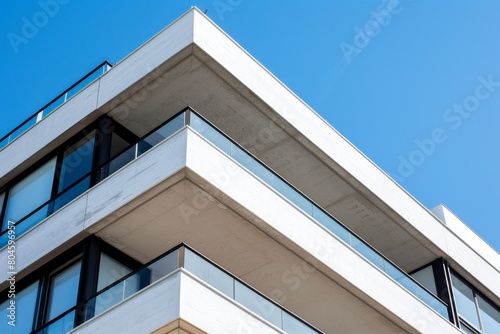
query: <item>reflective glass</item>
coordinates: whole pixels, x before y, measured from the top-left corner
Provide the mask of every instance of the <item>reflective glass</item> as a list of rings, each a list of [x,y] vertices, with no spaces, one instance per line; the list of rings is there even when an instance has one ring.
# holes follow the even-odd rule
[[[140,280],[143,270],[127,278],[123,281],[109,289],[98,295],[95,299],[95,311],[94,315],[97,315],[103,312],[140,290]]]
[[[493,307],[492,305],[482,298],[478,296],[478,302],[480,310],[481,320],[483,327],[484,333],[489,334],[493,334],[500,333],[500,311]]]
[[[218,290],[231,298],[234,298],[233,287],[233,278],[220,269],[208,262],[191,251],[185,248],[185,263],[184,265],[185,269],[204,281]]]
[[[111,137],[110,158],[114,157],[116,154],[122,151],[126,148],[132,144],[132,143],[126,140],[122,137],[117,134],[118,133],[112,132]]]
[[[111,160],[107,166],[108,170],[107,171],[107,175],[111,175],[112,174],[127,164],[135,159],[136,155],[136,145],[134,145],[114,158],[115,159]]]
[[[50,287],[46,321],[49,321],[71,308],[76,304],[80,276],[81,262],[79,261],[60,273],[52,277],[50,281]]]
[[[474,299],[473,291],[465,284],[458,278],[453,274],[451,275],[452,279],[453,291],[457,308],[459,314],[469,322],[478,328],[480,328],[478,316],[476,307]]]
[[[277,177],[272,173],[265,167],[257,161],[251,156],[236,145],[232,143],[231,152],[231,156],[239,163],[259,178],[263,181],[269,185],[272,185],[273,179]]]
[[[216,146],[230,156],[231,150],[231,143],[228,139],[198,116],[191,112],[191,119],[190,126]]]
[[[131,272],[132,270],[128,267],[105,254],[103,252],[100,257],[97,292],[109,285],[115,282]]]
[[[282,310],[277,306],[254,291],[241,283],[235,280],[235,288],[234,299],[239,303],[270,322],[276,326],[282,328],[281,314]]]
[[[0,217],[2,216],[3,210],[3,206],[5,197],[5,193],[0,193]],[[3,229],[2,230],[3,232]]]
[[[411,276],[424,286],[430,291],[437,295],[437,291],[435,281],[435,279],[432,266],[428,266],[412,274]]]
[[[321,224],[341,239],[348,244],[350,244],[350,234],[346,228],[341,225],[320,209],[315,206],[314,205],[313,210],[312,217]]]
[[[36,309],[36,302],[38,291],[39,282],[37,281],[17,293],[15,299],[15,327],[8,324],[9,318],[8,316],[11,311],[6,309],[10,306],[10,301],[9,299],[0,304],[0,333],[5,334],[26,334],[31,332]]]
[[[73,329],[74,328],[75,312],[76,311],[72,311],[48,326],[38,333],[43,334],[63,334],[67,333]]]
[[[460,328],[463,333],[470,334],[477,334],[476,332],[468,328],[469,327],[462,322],[460,322]]]
[[[89,189],[90,181],[90,175],[72,186],[61,194],[56,198],[54,200],[54,212],[58,210],[86,191]]]
[[[288,334],[302,334],[317,333],[317,332],[287,312],[283,312],[282,317],[283,315],[283,327],[282,329]]]
[[[65,150],[60,170],[60,176],[58,188],[58,192],[62,191],[91,171],[94,151],[95,131],[92,131],[83,138]],[[90,186],[89,182],[86,189]]]
[[[17,222],[41,205],[50,199],[54,177],[56,161],[57,159],[53,158],[14,186],[10,189],[4,221],[3,230],[7,225],[7,220]],[[47,216],[47,209],[38,212],[39,215],[44,218]]]
[[[178,250],[176,250],[161,258],[147,267],[150,271],[150,279],[151,283],[156,281],[177,269],[179,267],[178,262]]]
[[[57,108],[65,102],[65,95],[63,95],[53,102],[43,110],[43,117],[45,117],[51,113]]]
[[[277,177],[273,181],[272,187],[286,198],[296,205],[312,217],[312,203],[303,196],[289,185],[285,182]]]

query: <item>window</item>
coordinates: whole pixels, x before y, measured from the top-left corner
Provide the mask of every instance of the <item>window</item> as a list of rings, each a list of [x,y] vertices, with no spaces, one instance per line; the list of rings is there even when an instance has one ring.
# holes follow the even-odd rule
[[[60,165],[58,188],[58,194],[67,189],[67,191],[56,199],[54,205],[54,210],[55,212],[85,191],[90,188],[91,182],[91,177],[89,174],[86,178],[82,178],[92,170],[93,164],[95,137],[95,131],[93,131],[65,150],[62,155],[62,161]]]
[[[49,200],[51,196],[52,186],[54,178],[56,162],[56,158],[53,158],[16,184],[9,190],[7,204],[5,212],[2,230],[6,230],[9,221],[16,223],[41,205]],[[48,212],[48,206],[44,206],[32,214],[43,219],[46,217]]]
[[[36,281],[17,293],[15,297],[15,327],[8,324],[10,311],[7,309],[10,305],[10,299],[0,303],[0,333],[11,334],[26,334],[32,331],[36,309],[36,305],[39,288],[39,281]]]
[[[50,280],[49,297],[47,307],[47,312],[46,321],[50,321],[72,307],[76,305],[79,284],[80,280],[81,264],[81,259],[62,270],[51,276]],[[73,325],[74,313],[70,313],[68,318],[71,323],[71,327]]]
[[[84,192],[130,161],[135,157],[135,147],[131,158],[127,156],[120,160],[118,155],[115,160],[109,163],[110,158],[114,156],[127,147],[139,139],[133,133],[109,118],[104,117],[87,128],[59,148],[49,156],[50,160],[38,166],[36,170],[30,174],[13,181],[0,192],[0,219],[1,225],[0,248],[6,245],[8,239],[6,234],[8,225],[16,224],[16,233],[18,237],[54,212],[60,209]],[[97,167],[102,167],[99,171]]]
[[[489,302],[486,298],[482,297],[472,286],[456,275],[452,273],[451,276],[456,307],[460,318],[460,328],[465,333],[484,333],[488,334],[495,333],[500,333],[500,311],[494,304]]]
[[[500,333],[500,311],[491,304],[484,299],[478,295],[478,303],[480,310],[480,314],[484,333],[489,334]]]
[[[140,263],[94,237],[89,237],[63,254],[16,283],[17,290],[15,298],[16,312],[16,318],[15,327],[8,325],[8,319],[10,300],[8,294],[9,289],[0,292],[0,334],[25,334],[30,333],[34,330],[44,333],[66,333],[85,321],[85,317],[96,315],[106,310],[113,305],[134,293],[141,287],[143,276],[149,280],[149,276],[141,275],[135,275],[115,286],[119,288],[119,295],[116,300],[101,297],[94,309],[87,309],[88,315],[76,311],[76,306],[80,303],[96,294],[97,289],[105,288],[141,265]],[[116,292],[114,287],[106,291]]]
[[[421,269],[416,272],[414,272],[411,276],[430,291],[435,295],[438,295],[435,281],[436,282],[433,271],[433,267],[434,266],[430,265],[426,267]]]

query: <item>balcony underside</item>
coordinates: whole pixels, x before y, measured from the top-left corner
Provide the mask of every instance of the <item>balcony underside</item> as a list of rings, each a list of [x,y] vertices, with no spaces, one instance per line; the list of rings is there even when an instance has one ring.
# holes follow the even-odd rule
[[[155,147],[72,202],[58,212],[18,239],[18,247],[25,250],[18,258],[19,270],[25,274],[52,258],[65,249],[70,247],[90,233],[95,234],[127,254],[143,262],[150,260],[181,242],[185,242],[232,273],[323,331],[339,333],[400,333],[402,328],[409,332],[417,332],[418,319],[411,319],[412,312],[421,314],[440,333],[454,333],[453,327],[425,305],[313,220],[242,168],[234,164],[231,159],[191,130],[185,129]]]
[[[317,157],[322,152],[311,152],[302,145],[308,141],[299,136],[253,93],[246,88],[194,45],[183,51],[170,61],[153,71],[149,80],[139,82],[102,109],[139,136],[144,134],[173,115],[187,105],[191,106],[218,127],[341,221],[403,269],[410,271],[420,267],[434,260],[437,256],[421,244],[416,237],[411,235],[403,226],[393,220],[369,199],[370,195],[356,189],[334,171],[334,162],[328,165]],[[293,115],[293,109],[286,112]]]

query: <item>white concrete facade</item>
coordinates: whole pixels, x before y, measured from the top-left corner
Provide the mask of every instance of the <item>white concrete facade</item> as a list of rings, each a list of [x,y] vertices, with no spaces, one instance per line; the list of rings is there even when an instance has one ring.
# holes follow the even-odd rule
[[[179,243],[186,242],[236,276],[325,333],[460,333],[459,327],[441,315],[329,230],[190,127],[186,126],[87,191],[16,239],[18,279],[24,278],[90,235],[94,235],[144,264]],[[197,9],[193,8],[147,42],[86,88],[1,151],[0,188],[103,115],[107,114],[139,137],[189,104],[263,161],[281,174],[292,184],[357,233],[363,221],[351,216],[345,204],[334,206],[324,193],[307,184],[307,179],[338,185],[339,192],[344,193],[342,200],[362,199],[364,207],[372,213],[374,224],[361,235],[391,261],[408,272],[441,258],[495,304],[500,306],[500,255],[442,206],[429,211],[397,184]],[[152,332],[180,318],[206,333],[247,333],[243,327],[251,323],[251,333],[283,333],[279,329],[223,295],[183,269],[168,278],[155,283],[109,310],[74,329],[71,333]],[[280,140],[272,147],[259,148],[245,139],[257,136],[255,131],[268,121],[276,128],[275,135]],[[307,153],[302,160],[291,158],[290,147]],[[8,263],[8,248],[0,249],[0,263]],[[0,273],[1,290],[7,288],[7,271]],[[386,236],[381,231],[394,231],[396,237]],[[198,87],[214,89],[204,95]]]

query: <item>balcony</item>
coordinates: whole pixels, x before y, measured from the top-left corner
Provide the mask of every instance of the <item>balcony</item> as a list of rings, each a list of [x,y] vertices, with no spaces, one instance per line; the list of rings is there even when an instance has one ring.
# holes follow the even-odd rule
[[[2,150],[16,139],[51,113],[98,78],[112,67],[108,62],[104,62],[97,67],[63,92],[30,117],[10,131],[0,139],[0,151]]]
[[[245,308],[249,312],[266,321],[271,327],[276,328],[286,333],[309,334],[321,332],[272,301],[186,245],[179,245],[134,271],[97,292],[96,295],[67,310],[42,327],[32,333],[65,333],[72,330],[75,326],[75,312],[84,323],[104,313],[110,309],[140,293],[145,288],[159,281],[168,279],[181,268],[200,279],[229,299],[234,301]]]
[[[443,317],[448,320],[448,305],[446,304],[364,241],[341,223],[287,182],[265,165],[191,109],[188,107],[125,149],[109,161],[95,169],[90,173],[97,173],[103,179],[143,154],[184,127],[188,126],[205,138],[278,193],[293,205],[320,224],[395,281]],[[17,236],[44,220],[44,215],[39,215],[40,211],[47,212],[46,207],[54,207],[54,201],[60,201],[58,208],[75,198],[86,189],[79,186],[82,180],[78,180],[57,198],[45,204],[15,224]],[[9,234],[5,233],[1,236],[3,246],[7,242]],[[85,175],[80,179],[85,179],[89,175]]]

